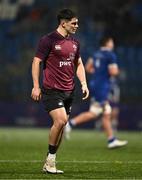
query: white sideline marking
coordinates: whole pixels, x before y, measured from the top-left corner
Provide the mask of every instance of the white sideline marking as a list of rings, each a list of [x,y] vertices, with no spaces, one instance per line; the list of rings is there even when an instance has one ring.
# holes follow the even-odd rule
[[[117,161],[119,160],[111,161],[78,161],[74,160],[76,161],[57,161],[57,163],[82,163],[87,164],[85,163],[92,164],[109,164],[113,163],[120,164],[142,164],[142,161]],[[38,163],[43,162],[45,161],[37,160],[0,160],[0,163]]]

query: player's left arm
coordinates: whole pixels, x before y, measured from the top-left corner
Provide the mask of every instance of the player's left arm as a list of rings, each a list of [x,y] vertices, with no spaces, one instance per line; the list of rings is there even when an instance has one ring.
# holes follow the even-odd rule
[[[114,64],[110,64],[108,67],[109,74],[112,76],[117,76],[119,73],[119,68],[117,64],[115,62]]]
[[[85,69],[87,73],[93,74],[95,71],[93,60],[93,58],[91,57],[89,57],[85,65]]]
[[[110,52],[109,62],[108,67],[108,71],[111,77],[112,76],[117,76],[119,73],[119,69],[118,62],[116,54],[112,52],[111,54]]]
[[[88,98],[89,94],[89,91],[87,85],[86,76],[84,67],[81,57],[79,57],[78,60],[76,73],[78,78],[80,81],[82,87],[82,91],[84,95],[83,99],[82,97],[83,100]]]

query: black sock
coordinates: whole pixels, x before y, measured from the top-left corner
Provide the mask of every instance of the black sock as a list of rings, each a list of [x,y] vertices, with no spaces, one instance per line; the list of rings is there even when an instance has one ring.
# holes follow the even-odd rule
[[[55,154],[57,149],[57,147],[53,145],[48,144],[50,145],[48,147],[48,151],[47,156],[48,154],[48,153],[53,154]]]

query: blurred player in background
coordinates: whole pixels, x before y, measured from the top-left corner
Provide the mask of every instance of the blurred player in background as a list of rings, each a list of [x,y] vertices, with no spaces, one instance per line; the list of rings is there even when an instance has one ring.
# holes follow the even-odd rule
[[[102,123],[108,139],[108,148],[112,148],[119,147],[123,146],[127,144],[127,141],[122,141],[117,139],[114,135],[111,123],[111,116],[112,110],[111,105],[109,100],[109,96],[111,91],[111,79],[119,74],[119,70],[116,56],[114,52],[113,51],[114,46],[114,42],[112,38],[110,37],[104,37],[100,42],[100,49],[96,52],[94,54],[93,58],[89,58],[87,62],[85,67],[87,72],[91,74],[90,83],[89,81],[91,99],[89,111],[85,112],[84,112],[70,120],[68,124],[66,125],[65,134],[66,137],[69,138],[69,133],[71,129],[72,128],[84,122],[90,121],[99,116],[102,115]]]
[[[117,131],[119,120],[119,110],[120,94],[120,88],[118,82],[118,78],[116,76],[112,76],[111,78],[110,76],[110,91],[108,97],[109,103],[110,101],[111,109],[111,119],[112,127],[114,131]],[[102,130],[102,123],[101,118],[98,118],[96,122],[95,123],[95,128],[98,130]]]
[[[71,111],[72,102],[74,97],[74,90],[75,82],[74,84],[75,71],[82,86],[82,92],[84,95],[83,99],[85,99],[89,96],[89,92],[87,86],[85,72],[81,57],[79,51],[79,42],[69,35],[74,34],[78,28],[78,19],[74,13],[69,9],[64,9],[59,12],[57,17],[59,25],[57,29],[53,32],[49,34],[42,37],[38,45],[37,51],[32,64],[32,69],[33,87],[31,95],[35,101],[39,101],[42,96],[43,103],[52,120],[53,120],[53,124],[50,130],[49,137],[49,144],[46,161],[43,167],[43,172],[56,173],[63,173],[63,171],[56,169],[56,153],[59,146],[62,138],[63,130],[68,120],[69,115]],[[43,88],[41,92],[39,81],[40,71],[40,64],[42,61],[44,65],[43,68]]]
[[[112,127],[114,131],[118,131],[117,130],[119,122],[119,113],[120,109],[119,111],[120,94],[120,88],[119,86],[117,77],[111,77],[110,80],[110,88],[109,101],[112,108],[111,117]]]

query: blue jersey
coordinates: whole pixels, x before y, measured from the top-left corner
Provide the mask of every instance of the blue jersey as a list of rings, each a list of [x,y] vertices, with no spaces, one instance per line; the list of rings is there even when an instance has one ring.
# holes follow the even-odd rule
[[[111,85],[109,71],[108,72],[109,65],[116,64],[117,64],[117,59],[115,53],[111,51],[105,49],[101,49],[94,53],[93,60],[93,62],[95,70],[95,71],[92,75],[89,83],[90,91],[90,95],[95,98],[95,100],[101,103],[107,100],[109,95]]]

